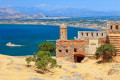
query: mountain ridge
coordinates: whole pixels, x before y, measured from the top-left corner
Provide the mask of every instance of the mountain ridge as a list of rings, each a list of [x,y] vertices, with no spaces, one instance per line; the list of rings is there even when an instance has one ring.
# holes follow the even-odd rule
[[[35,18],[35,19],[44,18],[45,16],[45,15],[41,13],[36,14],[32,15],[34,14],[24,14],[13,10],[8,8],[0,8],[0,19],[7,19],[20,18],[26,18],[30,19]]]
[[[17,18],[21,18],[36,19],[45,18],[46,16],[49,17],[93,17],[108,16],[120,16],[120,11],[98,11],[87,9],[71,8],[64,8],[53,10],[48,10],[50,11],[46,10],[43,10],[39,8],[33,7],[28,8],[26,7],[10,7],[8,8],[0,8],[0,19],[6,19]]]

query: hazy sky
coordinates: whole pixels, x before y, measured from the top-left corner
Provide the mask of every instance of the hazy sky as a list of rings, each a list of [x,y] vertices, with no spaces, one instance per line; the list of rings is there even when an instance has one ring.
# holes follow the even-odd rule
[[[38,7],[42,9],[51,9],[66,8],[85,8],[95,10],[101,10],[99,11],[103,10],[101,11],[110,10],[120,10],[120,0],[0,0],[0,7],[13,7],[17,6],[26,7]]]

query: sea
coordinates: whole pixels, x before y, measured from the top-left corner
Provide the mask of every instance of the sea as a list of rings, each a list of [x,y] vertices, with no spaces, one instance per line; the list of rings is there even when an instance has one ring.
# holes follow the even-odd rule
[[[47,25],[28,25],[24,24],[26,25],[16,24],[0,24],[0,54],[8,55],[13,56],[23,56],[32,55],[34,52],[38,52],[38,46],[40,43],[47,42],[51,42],[56,43],[56,40],[60,39],[59,38],[59,26]],[[79,27],[72,27],[68,26],[68,40],[71,40],[78,36],[78,31],[98,31],[100,30],[87,28]],[[10,47],[5,45],[9,42],[10,42],[16,45],[23,45],[21,46]]]

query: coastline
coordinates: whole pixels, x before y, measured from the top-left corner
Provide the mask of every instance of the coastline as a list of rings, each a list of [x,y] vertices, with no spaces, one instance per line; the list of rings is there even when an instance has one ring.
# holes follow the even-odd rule
[[[66,26],[70,27],[83,28],[91,29],[100,30],[104,30],[106,29],[96,28],[87,27],[83,27],[75,26],[68,25]],[[0,24],[1,25],[41,25],[43,24]],[[61,25],[43,25],[45,26],[52,26],[59,27]]]

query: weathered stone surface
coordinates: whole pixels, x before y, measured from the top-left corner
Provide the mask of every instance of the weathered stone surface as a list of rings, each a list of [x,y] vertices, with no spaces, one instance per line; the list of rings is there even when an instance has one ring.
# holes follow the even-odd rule
[[[69,57],[65,57],[64,60],[68,61],[69,59]]]
[[[10,58],[10,63],[9,61],[7,65],[9,65],[13,64],[14,61],[11,59]]]
[[[22,63],[17,63],[19,64],[15,64],[18,66],[23,65]]]
[[[11,61],[6,64],[9,65],[13,64],[14,60],[11,58],[6,58],[10,60]]]
[[[57,63],[63,64],[63,62],[61,61],[57,61]]]
[[[81,51],[85,51],[86,46],[88,43],[88,41],[84,40],[69,40],[65,41],[57,40],[56,43],[56,57],[68,57],[66,58],[65,59],[65,60],[74,62],[74,54],[75,50],[74,52],[75,48],[77,52]]]
[[[108,75],[112,75],[119,70],[115,68],[114,69],[110,69],[108,72]]]
[[[65,68],[62,68],[64,71],[69,72],[69,70]]]
[[[77,68],[76,63],[75,65],[74,63],[70,65],[72,68]]]
[[[104,80],[103,77],[94,77],[98,80]]]
[[[28,72],[35,73],[34,71],[26,71]]]
[[[22,70],[22,69],[18,67],[14,67],[14,69],[18,70]]]
[[[83,80],[79,78],[72,78],[74,79],[70,79],[73,80]]]
[[[28,80],[43,80],[45,79],[37,78],[31,78]]]
[[[71,76],[68,75],[60,77],[62,80],[70,80],[71,78]]]
[[[75,73],[74,72],[73,77],[75,77],[76,80],[78,79],[79,80],[84,80],[84,79],[79,73]]]
[[[13,68],[10,67],[5,68],[9,70]]]
[[[120,64],[116,64],[113,68],[120,68]]]

